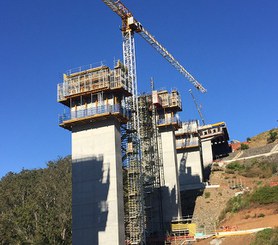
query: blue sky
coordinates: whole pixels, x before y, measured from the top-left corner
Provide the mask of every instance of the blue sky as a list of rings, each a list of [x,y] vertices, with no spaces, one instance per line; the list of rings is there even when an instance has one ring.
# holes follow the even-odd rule
[[[1,36],[0,40],[1,108],[0,177],[9,171],[18,172],[23,168],[28,169],[44,167],[47,161],[70,154],[71,149],[70,132],[58,127],[58,114],[63,111],[63,106],[56,102],[56,85],[62,81],[62,75],[67,69],[102,61],[112,67],[114,59],[122,59],[122,42],[120,29],[121,19],[100,0],[47,0],[1,0],[0,5],[0,24]],[[278,0],[246,0],[143,0],[139,1],[125,0],[126,5],[149,32],[156,37],[181,64],[209,91],[204,95],[193,89],[194,94],[202,109],[206,122],[210,123],[226,121],[231,139],[244,140],[266,130],[277,127],[278,87],[277,82],[278,34],[277,30],[278,16]],[[144,40],[140,36],[136,36],[136,45],[138,86],[140,92],[150,92],[150,77],[154,78],[156,88],[177,89],[182,93],[183,111],[180,115],[182,120],[199,118],[196,109],[188,91],[193,86],[165,60]]]

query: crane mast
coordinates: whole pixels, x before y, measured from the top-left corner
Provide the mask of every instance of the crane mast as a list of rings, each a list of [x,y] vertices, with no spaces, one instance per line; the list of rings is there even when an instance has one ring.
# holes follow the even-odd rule
[[[128,211],[126,219],[126,240],[129,240],[133,244],[145,244],[144,223],[144,201],[143,194],[141,158],[139,132],[140,127],[139,122],[139,114],[138,99],[137,84],[136,67],[135,50],[134,33],[136,30],[131,12],[119,1],[103,0],[103,2],[121,17],[122,21],[123,53],[124,64],[128,70],[128,75],[132,88],[132,97],[127,99],[127,104],[132,113],[131,121],[127,123],[126,132],[128,135],[128,141],[132,146],[132,151],[129,151],[126,157],[128,178],[127,176],[128,194]]]
[[[170,64],[192,83],[194,87],[204,94],[207,90],[167,51],[142,25],[138,20],[136,20],[130,10],[119,0],[102,0],[107,6],[121,18],[122,22],[122,26],[121,28],[123,40],[123,55],[124,65],[127,66],[129,79],[132,86],[132,97],[127,99],[127,104],[132,112],[132,117],[131,121],[127,123],[127,131],[129,135],[129,143],[134,143],[133,147],[133,151],[128,153],[126,157],[128,171],[128,214],[126,228],[127,226],[126,239],[128,240],[133,244],[145,244],[144,223],[144,209],[143,211],[144,203],[142,181],[141,158],[140,147],[139,128],[140,130],[139,119],[138,95],[137,88],[136,61],[134,37],[134,34],[137,33],[159,52]]]

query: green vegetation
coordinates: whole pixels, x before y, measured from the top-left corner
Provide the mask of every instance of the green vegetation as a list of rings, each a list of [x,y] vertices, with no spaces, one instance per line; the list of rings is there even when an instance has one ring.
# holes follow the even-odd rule
[[[53,161],[48,162],[46,169],[30,170],[22,170],[19,174],[9,173],[1,179],[0,184],[0,244],[6,245],[11,244],[71,244],[71,161],[70,156]]]
[[[278,137],[278,133],[276,131],[272,130],[270,130],[269,133],[267,140],[268,143],[272,143],[275,142],[275,141]]]
[[[278,171],[278,163],[277,161],[273,161],[266,159],[262,160],[252,159],[252,160],[242,163],[238,161],[233,162],[229,163],[226,167],[226,173],[231,174],[237,173],[238,174],[247,177],[253,177],[268,178],[277,173]]]
[[[278,243],[278,228],[273,228],[275,229],[266,229],[257,233],[254,241],[250,243],[252,244],[250,245],[277,245]]]
[[[225,209],[222,211],[219,217],[219,220],[223,220],[225,217],[226,213],[235,213],[241,210],[249,207],[253,204],[263,204],[278,203],[278,186],[271,187],[265,186],[266,187],[261,187],[254,191],[253,193],[235,197],[231,198],[228,202]],[[263,217],[262,215],[259,217]]]
[[[209,198],[211,194],[210,192],[205,192],[205,198]]]
[[[245,150],[249,149],[249,146],[247,144],[241,143],[241,147],[240,148],[241,150]]]
[[[226,168],[233,171],[241,171],[245,169],[245,166],[236,161],[234,162],[232,162],[227,165]]]
[[[263,182],[260,180],[261,181],[257,181],[257,185],[260,186],[261,186]]]
[[[278,203],[278,186],[271,187],[267,186],[259,188],[251,195],[250,200],[250,201],[254,203],[263,204]]]

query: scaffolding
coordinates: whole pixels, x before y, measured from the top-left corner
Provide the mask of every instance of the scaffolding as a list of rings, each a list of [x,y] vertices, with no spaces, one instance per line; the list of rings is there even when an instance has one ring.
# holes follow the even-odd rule
[[[137,245],[146,243],[145,242],[144,215],[143,183],[141,157],[142,152],[141,145],[140,136],[138,131],[139,127],[138,112],[138,98],[134,98],[134,93],[132,98],[128,98],[126,102],[130,111],[132,111],[131,118],[122,128],[122,148],[123,152],[122,156],[124,168],[126,173],[125,186],[126,184],[125,196],[125,221],[126,243],[131,244]]]
[[[140,161],[140,144],[139,139],[135,130],[131,126],[129,121],[127,124],[122,127],[122,148],[123,152],[122,157],[124,166],[125,174],[124,185],[125,183],[125,221],[126,243],[129,244],[142,244],[143,230],[143,219],[144,215],[143,213],[142,190],[142,173]]]
[[[182,107],[180,96],[177,90],[171,90],[173,91],[169,92],[166,90],[158,91],[154,90],[153,92],[152,90],[152,97],[153,103],[156,107],[157,112],[156,116],[157,120],[157,127],[162,128],[169,126],[173,126],[176,130],[181,127],[181,122],[177,113],[179,111],[181,111],[181,105]]]
[[[152,97],[149,95],[141,95],[138,99],[139,117],[139,121],[141,126],[139,132],[140,137],[141,141],[142,163],[143,177],[144,205],[145,213],[144,223],[144,227],[147,232],[146,237],[147,241],[150,241],[150,239],[157,239],[163,236],[163,217],[162,213],[161,190],[161,179],[163,179],[163,176],[160,170],[161,164],[158,149],[158,133],[156,125],[156,113],[155,108],[152,102]]]
[[[64,79],[63,83],[58,84],[57,87],[58,92],[57,97],[58,102],[66,103],[68,98],[73,95],[83,95],[89,93],[96,93],[100,91],[112,91],[121,90],[125,92],[126,96],[130,96],[132,91],[132,86],[128,78],[126,69],[119,60],[113,70],[110,70],[109,67],[103,65],[98,67],[87,69],[87,67],[82,67],[76,72],[71,71],[64,75]]]
[[[113,69],[103,65],[98,67],[93,68],[91,65],[89,69],[86,69],[89,67],[81,67],[77,70],[75,69],[70,71],[64,75],[63,83],[58,84],[57,91],[57,101],[65,105],[64,111],[58,118],[60,126],[70,130],[73,125],[95,121],[103,117],[113,116],[123,123],[127,123],[131,118],[131,111],[127,102],[128,98],[131,94],[132,89],[131,84],[128,79],[127,70],[119,60]]]

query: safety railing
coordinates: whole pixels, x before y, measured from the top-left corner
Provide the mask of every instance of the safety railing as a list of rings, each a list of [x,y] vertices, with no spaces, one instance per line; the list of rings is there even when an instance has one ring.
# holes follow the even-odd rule
[[[114,113],[118,113],[122,115],[124,117],[130,120],[131,114],[130,110],[127,109],[118,104],[115,105],[104,105],[91,108],[77,110],[69,112],[64,113],[60,115],[59,116],[59,124],[64,123],[62,122],[74,119],[79,119],[88,117],[96,115],[106,114],[109,113],[113,114]]]
[[[199,146],[199,140],[197,139],[191,139],[187,140],[181,139],[183,140],[176,140],[176,148],[184,148],[188,147]]]
[[[158,119],[157,125],[159,126],[160,125],[167,125],[178,124],[176,125],[181,126],[181,121],[176,117],[172,117],[168,118],[162,118]]]
[[[80,93],[94,91],[94,90],[109,89],[120,89],[122,88],[127,91],[130,92],[130,86],[128,86],[127,79],[119,79],[117,82],[117,80],[112,82],[108,81],[101,81],[84,83],[83,81],[77,81],[73,84],[69,84],[68,82],[61,83],[57,85],[57,100],[60,101],[65,99],[65,97]]]
[[[69,75],[80,72],[89,70],[90,69],[97,67],[104,66],[104,62],[102,61],[98,62],[92,64],[89,64],[85,65],[70,69],[65,73],[68,75]]]
[[[58,84],[57,89],[57,100],[60,101],[64,100],[68,96],[69,96],[85,92],[108,89],[123,89],[131,93],[131,85],[128,80],[127,75],[124,71],[120,70],[116,72],[113,71],[101,70],[102,71],[94,72],[78,76],[65,79],[63,83]]]
[[[182,124],[182,128],[181,128],[175,133],[178,134],[187,134],[198,133],[198,126],[196,121],[191,121],[193,122],[183,122]]]
[[[200,132],[200,137],[202,138],[214,136],[219,135],[223,135],[224,133],[223,128],[221,127],[212,127],[214,128],[209,128],[205,130],[199,130]]]

